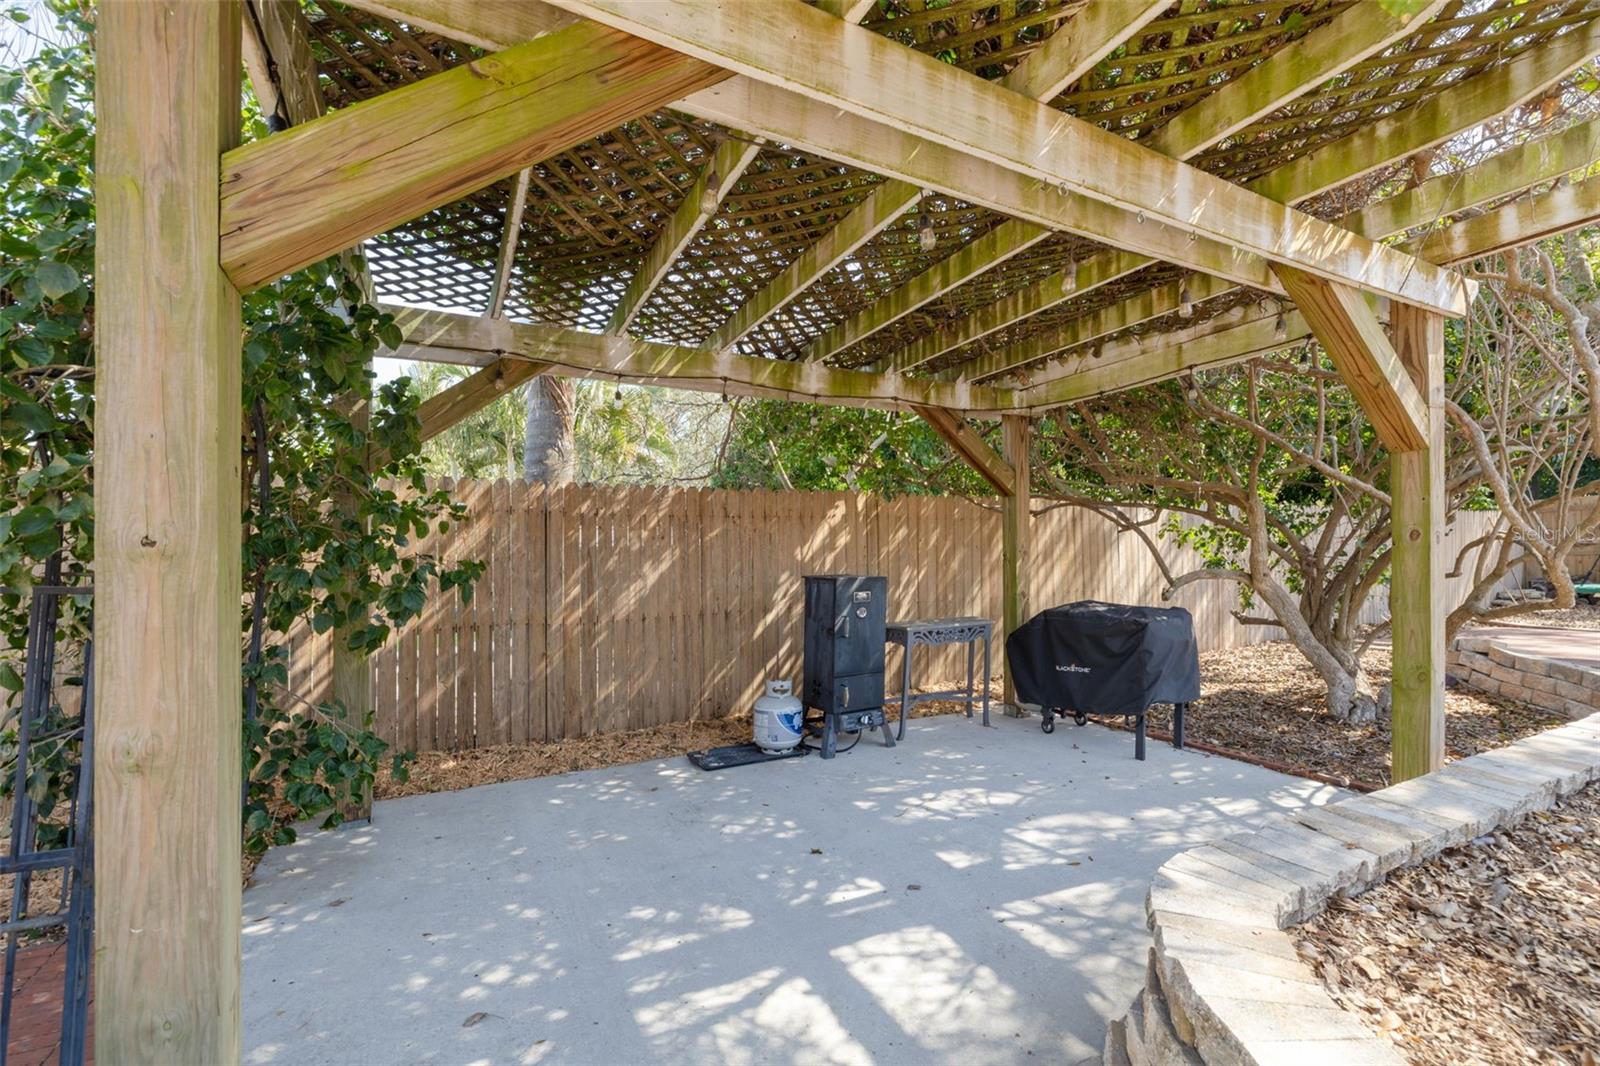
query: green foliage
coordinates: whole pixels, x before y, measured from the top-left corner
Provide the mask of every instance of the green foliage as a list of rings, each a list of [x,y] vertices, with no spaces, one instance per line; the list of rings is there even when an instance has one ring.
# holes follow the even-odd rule
[[[365,795],[388,746],[371,731],[371,709],[307,703],[289,691],[286,652],[276,641],[300,623],[320,632],[337,629],[354,652],[370,652],[423,608],[431,582],[467,597],[483,566],[408,552],[412,540],[464,518],[463,508],[425,486],[418,456],[417,395],[403,379],[370,393],[369,361],[379,346],[400,341],[392,318],[369,305],[346,267],[329,260],[253,294],[243,302],[243,457],[249,497],[244,501],[242,640],[245,845],[252,853],[293,838],[293,822],[319,816],[336,825],[340,805]],[[25,591],[48,558],[59,553],[63,582],[87,581],[92,563],[94,376],[91,15],[66,4],[53,8],[61,33],[12,69],[0,70],[0,182],[8,206],[0,224],[0,452],[7,479],[0,500],[0,584],[4,584],[4,636],[10,648],[22,648],[26,625]],[[69,716],[54,706],[44,728],[54,739],[27,785],[46,810],[62,801],[75,775],[78,739]],[[20,679],[9,662],[0,671],[0,684],[10,690],[0,760],[14,759]],[[84,634],[85,607],[68,600],[59,633],[67,645]],[[381,469],[369,466],[369,453],[391,456]],[[401,775],[408,753],[393,758]]]
[[[781,489],[788,487],[803,491],[859,491],[891,497],[909,494],[954,494],[977,496],[993,494],[987,483],[959,458],[927,423],[913,415],[848,407],[759,400],[740,402],[725,459],[713,482],[716,487]],[[979,424],[980,431],[995,428]]]

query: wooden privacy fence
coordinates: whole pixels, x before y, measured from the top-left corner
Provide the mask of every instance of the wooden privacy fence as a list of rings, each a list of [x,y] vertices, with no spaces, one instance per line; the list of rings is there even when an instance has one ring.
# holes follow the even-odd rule
[[[889,616],[1000,615],[1000,514],[961,499],[915,497],[890,500],[846,494],[574,486],[555,488],[503,481],[456,483],[451,491],[469,507],[472,519],[448,534],[424,540],[419,548],[488,563],[471,604],[452,594],[431,596],[426,612],[373,657],[376,727],[385,740],[415,750],[458,749],[610,732],[720,715],[751,706],[769,678],[799,679],[802,645],[802,574],[832,572],[878,573],[889,578]],[[1062,506],[1035,517],[1031,596],[1034,609],[1082,598],[1157,603],[1164,582],[1142,544],[1088,511]],[[1238,591],[1231,583],[1207,582],[1181,589],[1174,601],[1193,611],[1202,651],[1271,639],[1278,631],[1234,622]],[[327,637],[291,635],[291,687],[313,701],[328,697]],[[964,677],[963,650],[918,650],[918,681]],[[1200,565],[1197,554],[1168,544],[1175,573]],[[999,675],[1002,652],[996,640],[993,671]]]

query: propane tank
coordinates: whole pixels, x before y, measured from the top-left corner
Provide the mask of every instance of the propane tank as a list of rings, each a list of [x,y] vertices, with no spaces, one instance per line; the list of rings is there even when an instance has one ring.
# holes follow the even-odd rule
[[[800,701],[792,695],[791,683],[787,680],[773,680],[766,683],[765,694],[755,701],[753,717],[754,742],[763,753],[774,754],[789,751],[800,742],[803,725],[804,710]]]

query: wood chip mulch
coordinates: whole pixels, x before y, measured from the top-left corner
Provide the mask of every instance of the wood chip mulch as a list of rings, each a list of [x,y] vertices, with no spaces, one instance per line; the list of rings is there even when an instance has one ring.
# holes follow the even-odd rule
[[[1390,735],[1386,720],[1362,726],[1344,724],[1327,714],[1324,685],[1302,655],[1287,642],[1273,642],[1240,649],[1206,653],[1201,656],[1202,698],[1186,718],[1186,738],[1339,780],[1381,786],[1390,783]],[[1446,758],[1460,758],[1497,747],[1568,721],[1560,714],[1458,687],[1446,692]],[[1389,649],[1374,645],[1363,662],[1375,687],[1386,684],[1390,669]],[[1170,706],[1152,708],[1150,728],[1165,731],[1170,728]]]
[[[462,789],[475,786],[682,756],[690,751],[750,742],[752,725],[749,712],[723,718],[673,723],[647,729],[523,745],[500,745],[454,752],[419,752],[405,783],[394,781],[386,768],[380,773],[373,792],[378,800]],[[932,701],[913,707],[911,719],[964,711],[964,703]],[[991,690],[991,700],[999,702],[1002,692],[997,684]],[[927,688],[917,687],[913,691],[952,686],[934,682]],[[898,708],[888,708],[891,723],[898,719]]]
[[[1456,1066],[1460,1064],[1544,1063],[1593,1066],[1600,1061],[1600,844],[1600,788],[1591,787],[1518,825],[1454,849],[1423,865],[1394,872],[1386,882],[1356,899],[1337,899],[1329,910],[1300,928],[1299,950],[1336,1002],[1391,1038],[1415,1066]]]

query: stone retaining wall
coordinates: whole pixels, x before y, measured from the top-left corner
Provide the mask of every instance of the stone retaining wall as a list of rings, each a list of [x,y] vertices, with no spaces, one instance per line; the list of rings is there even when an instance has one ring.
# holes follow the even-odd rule
[[[1322,807],[1275,816],[1263,827],[1179,854],[1159,869],[1146,900],[1152,940],[1145,988],[1126,1016],[1108,1027],[1103,1059],[1107,1066],[1174,1066],[1256,1064],[1260,1066],[1354,1066],[1405,1063],[1395,1046],[1336,1005],[1307,965],[1301,962],[1288,929],[1320,912],[1333,895],[1363,892],[1399,866],[1416,864],[1550,804],[1600,778],[1600,713],[1499,749],[1454,762],[1436,773]]]
[[[1512,652],[1487,637],[1464,635],[1457,637],[1448,659],[1449,672],[1462,684],[1475,689],[1526,703],[1574,718],[1582,718],[1600,711],[1600,673],[1580,666],[1551,659]]]

